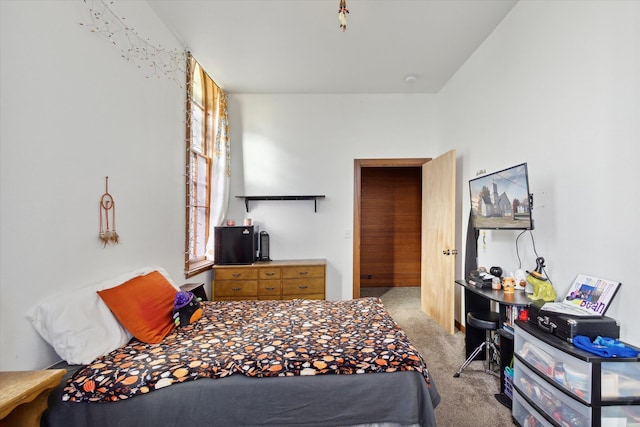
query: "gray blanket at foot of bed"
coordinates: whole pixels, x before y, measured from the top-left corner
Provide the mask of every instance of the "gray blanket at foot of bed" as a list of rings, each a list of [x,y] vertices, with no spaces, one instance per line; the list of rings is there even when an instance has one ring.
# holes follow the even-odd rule
[[[436,426],[434,409],[441,399],[432,378],[429,388],[421,374],[414,371],[390,373],[375,373],[355,375],[323,375],[308,377],[253,378],[237,375],[221,379],[203,379],[174,385],[126,400],[110,403],[88,403],[62,402],[62,387],[54,389],[49,399],[49,407],[43,417],[42,425],[50,427],[151,426],[257,426],[261,425],[284,426],[345,426],[384,423],[404,425]],[[71,366],[63,382],[75,371]]]

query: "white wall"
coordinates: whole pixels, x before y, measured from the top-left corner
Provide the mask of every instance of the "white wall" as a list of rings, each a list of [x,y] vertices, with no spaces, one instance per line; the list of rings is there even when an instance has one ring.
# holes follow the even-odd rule
[[[640,330],[635,327],[640,289],[637,285],[640,200],[638,196],[640,141],[640,1],[520,1],[489,38],[448,83],[438,96],[441,113],[442,140],[445,146],[458,148],[462,227],[465,236],[469,206],[467,181],[475,177],[478,170],[494,171],[522,162],[528,162],[531,191],[534,195],[535,241],[538,254],[546,259],[547,270],[559,294],[565,295],[575,274],[582,273],[623,282],[621,288],[607,314],[621,322],[621,338],[640,346]],[[485,249],[479,248],[479,265],[498,265],[511,272],[518,267],[515,243],[517,232],[487,231]],[[518,239],[523,269],[533,269],[536,261],[529,234]],[[465,248],[461,239],[458,247]]]
[[[103,37],[78,24],[89,21],[88,1],[0,1],[1,32],[0,83],[1,241],[0,278],[0,370],[28,369],[46,366],[60,359],[32,328],[25,316],[25,310],[39,300],[61,292],[96,283],[138,267],[154,264],[163,266],[179,284],[183,280],[184,216],[184,92],[175,81],[164,79],[147,79],[144,71],[121,58],[120,50]],[[136,30],[163,46],[181,48],[144,2],[119,2],[120,10]],[[121,237],[120,245],[103,248],[98,241],[99,221],[98,201],[105,190],[105,176],[109,176],[109,190],[116,202],[117,230]]]
[[[347,299],[352,297],[354,158],[401,158],[434,157],[440,153],[435,149],[437,129],[434,95],[231,95],[229,104],[232,145],[232,177],[230,217],[240,221],[246,216],[252,217],[258,226],[270,234],[271,259],[326,258],[327,262],[327,299]],[[314,213],[312,201],[260,201],[250,203],[250,213],[245,212],[243,201],[234,197],[238,195],[326,195],[318,203],[318,212]]]

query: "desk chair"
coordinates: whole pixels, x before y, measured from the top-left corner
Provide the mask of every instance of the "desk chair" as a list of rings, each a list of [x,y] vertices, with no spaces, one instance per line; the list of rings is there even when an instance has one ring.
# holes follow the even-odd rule
[[[485,372],[496,375],[496,373],[491,369],[492,359],[492,350],[495,357],[499,357],[498,349],[493,340],[492,334],[498,330],[500,323],[500,317],[499,313],[491,311],[486,312],[468,312],[466,319],[466,325],[485,330],[485,341],[480,344],[472,353],[453,376],[457,378],[461,373],[486,346],[487,351],[486,354],[486,367]]]

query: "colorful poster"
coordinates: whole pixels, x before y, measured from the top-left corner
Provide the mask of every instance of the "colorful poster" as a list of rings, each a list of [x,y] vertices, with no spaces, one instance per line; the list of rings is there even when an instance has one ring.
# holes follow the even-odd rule
[[[545,310],[580,316],[600,316],[604,315],[621,284],[620,282],[597,278],[579,274],[575,279],[565,297],[561,303],[547,303],[541,308]]]

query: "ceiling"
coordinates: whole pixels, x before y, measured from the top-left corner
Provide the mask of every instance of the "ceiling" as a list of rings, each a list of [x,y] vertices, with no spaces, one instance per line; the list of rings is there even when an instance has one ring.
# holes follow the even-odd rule
[[[346,0],[348,11],[346,32],[340,31],[338,15],[339,0],[147,0],[150,6],[218,84],[228,93],[371,93],[437,93],[491,33],[518,0]]]

